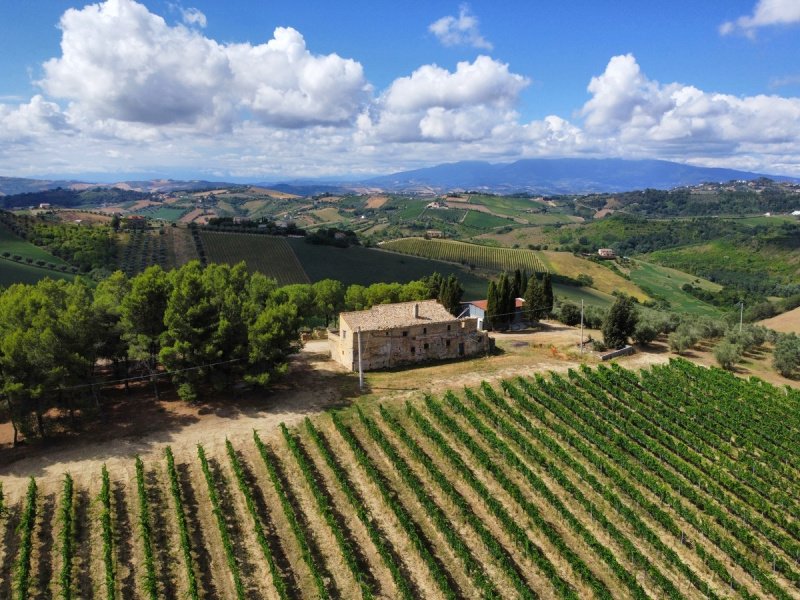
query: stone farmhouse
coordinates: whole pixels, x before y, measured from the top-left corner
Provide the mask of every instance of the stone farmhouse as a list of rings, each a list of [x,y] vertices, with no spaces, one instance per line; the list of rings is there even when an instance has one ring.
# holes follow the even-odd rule
[[[444,307],[435,300],[376,305],[370,310],[341,313],[339,317],[339,329],[328,333],[331,358],[353,371],[359,371],[359,330],[361,341],[362,369],[366,371],[439,360],[460,358],[486,354],[493,347],[493,342],[486,333],[478,330],[477,318],[454,318]]]

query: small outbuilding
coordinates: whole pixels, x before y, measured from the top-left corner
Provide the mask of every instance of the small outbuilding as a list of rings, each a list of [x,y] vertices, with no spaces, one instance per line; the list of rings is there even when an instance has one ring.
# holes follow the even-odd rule
[[[339,313],[339,329],[328,332],[331,358],[354,372],[359,369],[359,336],[362,369],[366,371],[439,360],[460,358],[486,354],[492,349],[492,341],[487,334],[478,330],[478,319],[469,317],[456,318],[435,300],[377,305],[366,311]]]
[[[478,320],[478,329],[482,330],[485,329],[484,323],[486,322],[486,313],[488,300],[475,300],[467,302],[462,302],[461,305],[465,314]],[[524,308],[525,302],[523,298],[515,298],[515,305],[514,314],[511,322],[511,326],[525,322]]]

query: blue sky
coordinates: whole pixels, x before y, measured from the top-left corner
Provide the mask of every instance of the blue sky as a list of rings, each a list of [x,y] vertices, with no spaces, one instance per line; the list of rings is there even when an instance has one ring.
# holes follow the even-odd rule
[[[363,176],[465,159],[505,162],[521,158],[561,156],[655,158],[800,176],[800,1],[792,0],[560,2],[447,2],[318,2],[115,0],[91,4],[69,0],[39,0],[0,4],[0,175],[113,179],[121,175],[269,180],[297,177]]]

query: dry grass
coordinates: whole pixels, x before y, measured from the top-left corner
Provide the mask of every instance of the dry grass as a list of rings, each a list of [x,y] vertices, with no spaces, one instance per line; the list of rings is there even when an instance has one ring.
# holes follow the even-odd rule
[[[800,307],[799,307],[782,314],[759,322],[759,324],[779,332],[786,333],[795,333],[800,334]]]

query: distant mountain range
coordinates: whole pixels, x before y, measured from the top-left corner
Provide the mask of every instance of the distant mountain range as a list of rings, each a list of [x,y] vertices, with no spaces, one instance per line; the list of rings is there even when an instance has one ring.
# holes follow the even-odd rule
[[[778,181],[800,182],[800,179],[730,169],[700,167],[660,160],[592,159],[526,159],[510,163],[490,163],[482,161],[464,161],[370,178],[357,182],[352,181],[310,180],[253,183],[260,186],[305,196],[326,192],[339,193],[346,191],[383,191],[421,193],[473,190],[495,193],[529,192],[543,195],[630,191],[648,188],[666,189],[709,182],[725,182],[733,180],[750,180],[766,177]],[[145,192],[187,191],[228,187],[241,184],[200,180],[181,181],[166,179],[99,184],[68,180],[42,180],[0,177],[0,196],[41,191],[61,187],[67,189],[85,189],[93,187],[110,187]]]
[[[579,194],[599,192],[621,192],[648,188],[666,189],[709,182],[725,182],[733,180],[751,180],[766,176],[777,181],[800,181],[792,178],[729,169],[700,167],[659,160],[590,159],[527,159],[509,163],[494,164],[480,161],[469,161],[447,164],[368,179],[365,184],[389,191],[417,191],[478,190],[499,193],[530,192],[540,194]]]

